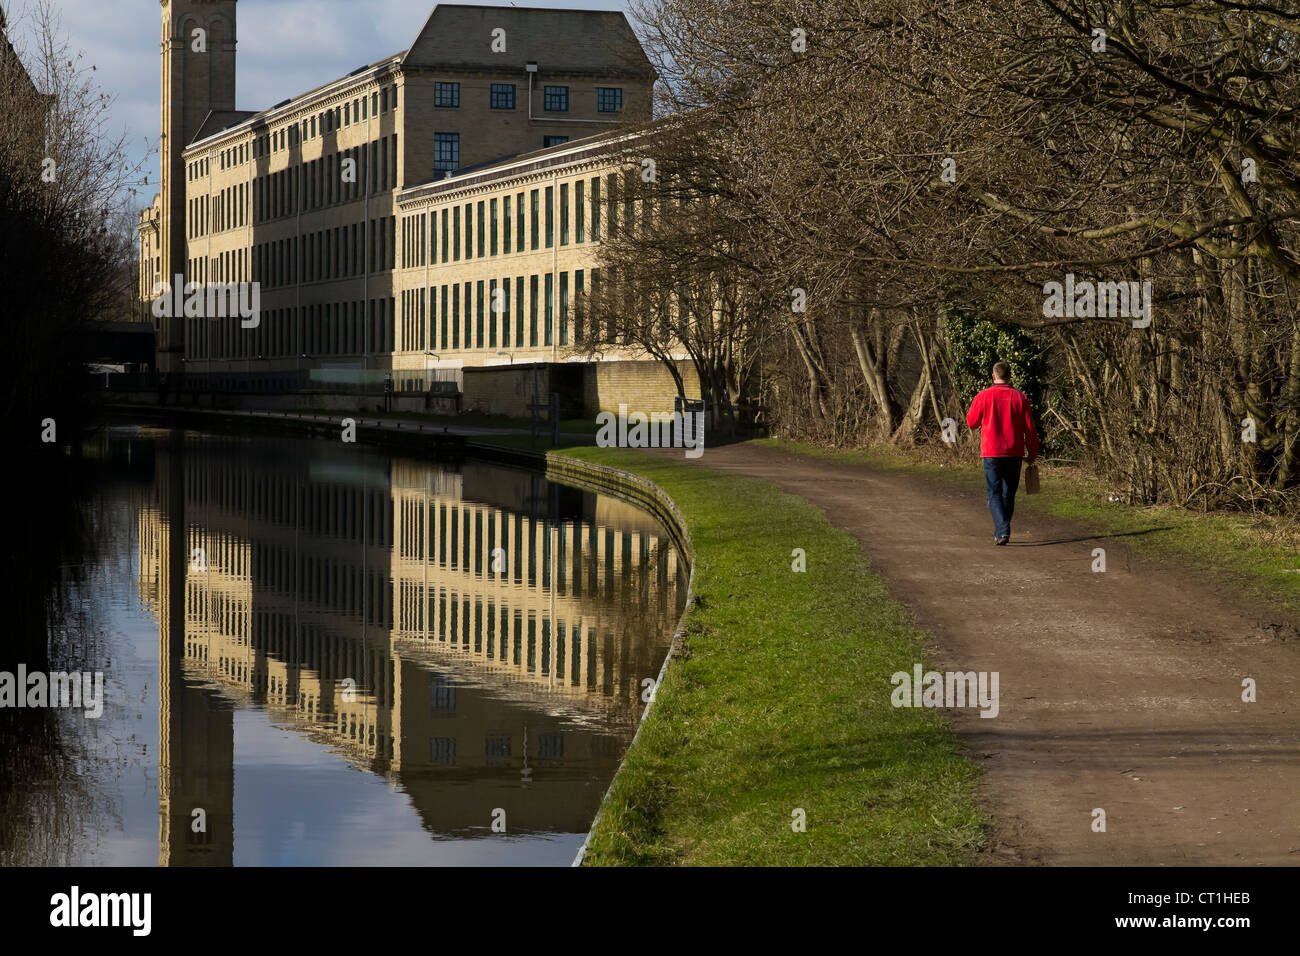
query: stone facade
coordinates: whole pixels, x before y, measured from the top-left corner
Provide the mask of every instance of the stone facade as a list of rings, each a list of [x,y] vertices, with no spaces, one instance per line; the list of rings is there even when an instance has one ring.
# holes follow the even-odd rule
[[[629,412],[670,412],[674,410],[673,399],[678,393],[676,385],[668,369],[660,362],[650,361],[603,361],[590,364],[583,369],[584,405],[592,415],[604,411],[618,413],[620,404],[626,405]],[[697,401],[700,397],[699,380],[690,362],[681,361],[677,363],[687,398]]]
[[[585,289],[594,252],[590,182],[617,174],[608,158],[563,144],[546,148],[553,136],[579,140],[648,121],[655,75],[622,13],[438,5],[409,49],[257,114],[234,109],[235,0],[163,0],[162,188],[156,213],[141,215],[141,300],[146,304],[179,273],[187,284],[257,283],[261,301],[255,327],[230,318],[161,317],[159,369],[204,372],[275,372],[306,367],[429,370],[523,360],[576,361],[582,356],[562,353],[579,331],[558,314],[576,308],[580,280]],[[442,333],[442,291],[471,289],[476,324],[480,285],[486,298],[496,278],[523,281],[529,310],[536,308],[545,330],[494,342],[475,325],[473,346]],[[508,262],[480,250],[479,208],[490,209],[490,195],[525,195],[529,247]],[[468,224],[474,255],[441,262],[441,214],[448,211],[448,232],[462,198],[474,220]],[[514,156],[541,150],[550,167],[542,175]],[[546,246],[531,243],[544,218],[554,236]]]

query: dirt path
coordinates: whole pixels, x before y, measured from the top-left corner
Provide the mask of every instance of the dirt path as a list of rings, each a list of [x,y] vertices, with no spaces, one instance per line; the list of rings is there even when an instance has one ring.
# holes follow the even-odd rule
[[[1122,537],[1095,537],[1071,523],[1020,512],[1008,547],[993,547],[991,522],[983,495],[942,485],[914,475],[840,465],[741,444],[706,451],[699,465],[763,478],[820,506],[833,523],[856,536],[895,597],[912,609],[920,626],[935,636],[930,663],[938,670],[1000,672],[1000,714],[983,720],[976,709],[948,710],[963,744],[985,770],[980,799],[995,821],[990,862],[1086,865],[1300,865],[1300,634],[1297,623],[1188,572],[1157,566],[1129,552]],[[1258,703],[1241,702],[1244,677],[1257,680]],[[1094,547],[1106,549],[1106,573],[1092,572]],[[1106,833],[1092,832],[1094,807],[1106,811]],[[808,554],[808,573],[816,573],[816,555]]]

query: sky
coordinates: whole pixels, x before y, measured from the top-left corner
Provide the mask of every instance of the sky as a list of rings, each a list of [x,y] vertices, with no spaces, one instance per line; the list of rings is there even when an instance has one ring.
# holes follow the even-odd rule
[[[239,109],[260,110],[349,73],[356,68],[404,50],[411,43],[435,6],[434,0],[239,0],[236,104]],[[130,157],[138,162],[157,141],[160,121],[159,46],[161,9],[158,0],[53,0],[62,17],[61,29],[75,51],[83,51],[105,93],[113,98],[105,133],[110,140],[125,131]],[[628,11],[625,0],[490,0],[484,5],[615,10]],[[155,154],[147,163],[148,183],[138,187],[136,207],[144,208],[157,191],[159,163]],[[16,45],[21,45],[24,8],[31,0],[0,0],[13,23]]]

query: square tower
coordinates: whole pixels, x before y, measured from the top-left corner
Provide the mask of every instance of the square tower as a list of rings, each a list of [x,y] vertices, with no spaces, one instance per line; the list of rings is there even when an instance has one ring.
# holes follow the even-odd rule
[[[174,276],[185,272],[186,252],[186,200],[183,152],[211,112],[235,109],[236,0],[161,0],[161,95],[160,178],[161,216],[159,250],[161,261],[159,281],[171,284]],[[178,371],[183,347],[184,322],[166,317],[160,320],[158,343],[158,367],[160,371]]]

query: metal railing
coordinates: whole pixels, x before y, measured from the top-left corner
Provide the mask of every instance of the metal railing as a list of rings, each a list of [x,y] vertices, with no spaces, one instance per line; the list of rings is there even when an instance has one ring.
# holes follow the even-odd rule
[[[302,369],[276,372],[210,372],[136,373],[92,372],[91,377],[100,388],[111,391],[150,391],[175,394],[199,392],[261,393],[320,392],[383,395],[388,389],[389,380],[395,394],[420,394],[455,395],[462,391],[461,369],[405,370],[320,369]]]

